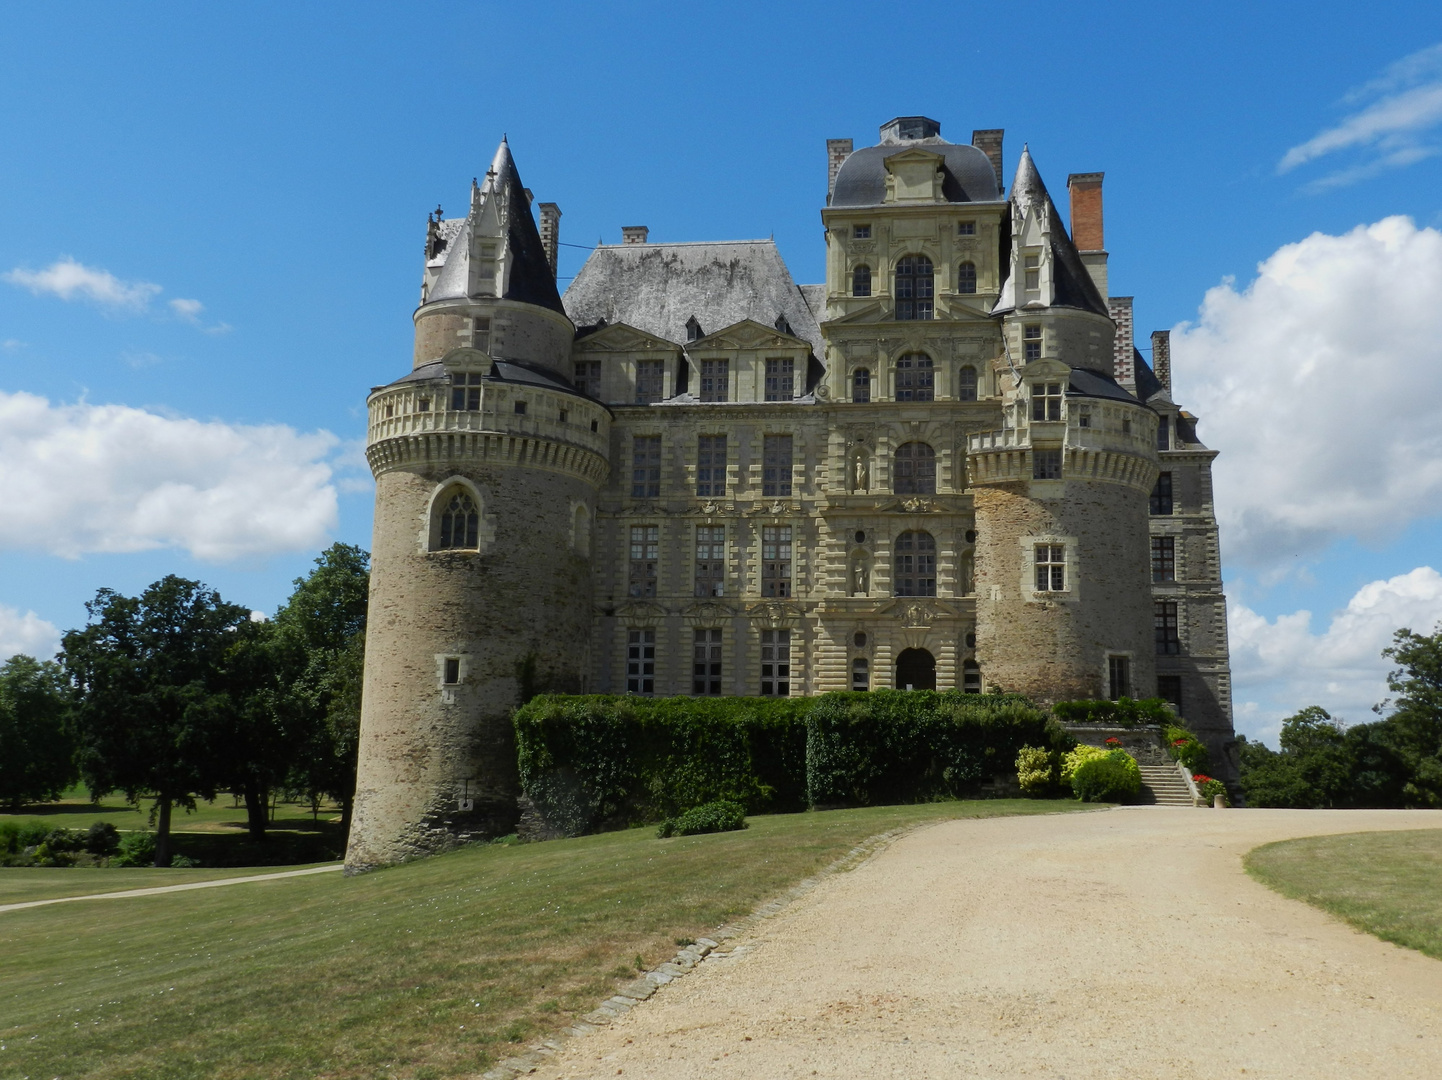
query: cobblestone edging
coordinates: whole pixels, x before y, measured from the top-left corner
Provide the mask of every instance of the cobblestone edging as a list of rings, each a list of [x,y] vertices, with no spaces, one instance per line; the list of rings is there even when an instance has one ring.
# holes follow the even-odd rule
[[[611,1023],[670,983],[688,974],[707,959],[739,956],[750,950],[748,946],[738,945],[725,949],[724,944],[743,935],[814,889],[827,877],[835,873],[854,869],[883,847],[913,830],[934,823],[924,822],[874,835],[866,839],[818,873],[805,879],[778,897],[759,906],[743,918],[715,929],[710,937],[698,937],[693,944],[682,948],[671,960],[643,973],[578,1021],[549,1039],[530,1046],[526,1052],[505,1059],[481,1075],[481,1080],[509,1080],[534,1071],[572,1038],[583,1036]]]

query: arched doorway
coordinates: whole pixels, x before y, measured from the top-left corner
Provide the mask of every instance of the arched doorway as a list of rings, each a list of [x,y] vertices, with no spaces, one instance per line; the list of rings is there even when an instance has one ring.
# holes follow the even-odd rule
[[[903,690],[936,690],[935,659],[929,651],[923,649],[909,648],[900,653],[897,659],[896,670],[896,688]]]

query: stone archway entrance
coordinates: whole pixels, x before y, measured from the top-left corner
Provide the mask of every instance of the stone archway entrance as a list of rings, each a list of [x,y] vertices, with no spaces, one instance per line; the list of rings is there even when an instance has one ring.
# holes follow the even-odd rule
[[[935,657],[926,649],[909,648],[900,653],[896,661],[896,689],[936,690],[936,670]]]

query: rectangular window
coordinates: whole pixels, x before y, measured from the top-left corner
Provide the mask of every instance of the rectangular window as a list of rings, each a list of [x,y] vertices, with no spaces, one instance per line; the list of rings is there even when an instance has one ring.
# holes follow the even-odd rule
[[[697,497],[724,497],[726,488],[727,448],[727,435],[703,435],[698,437]]]
[[[762,526],[762,595],[768,597],[788,597],[792,595],[792,526]]]
[[[1172,705],[1179,716],[1184,715],[1182,711],[1181,676],[1162,675],[1158,677],[1157,696]]]
[[[1150,497],[1150,514],[1156,516],[1167,516],[1173,514],[1173,494],[1172,473],[1162,471],[1159,475]]]
[[[957,229],[957,234],[961,236],[971,236],[976,234],[975,221],[959,221]]]
[[[695,628],[693,642],[693,695],[720,695],[722,691],[722,632],[720,628]]]
[[[1058,480],[1062,478],[1062,451],[1058,449],[1033,450],[1033,479],[1042,480]]]
[[[1037,592],[1059,592],[1066,591],[1065,546],[1058,544],[1038,544],[1035,548],[1035,584]]]
[[[790,401],[795,397],[794,386],[794,360],[790,358],[766,358],[765,363],[765,401]]]
[[[934,369],[932,360],[928,355],[917,353],[908,353],[899,357],[896,364],[896,401],[934,401]]]
[[[1157,582],[1170,582],[1175,580],[1175,538],[1168,536],[1151,538],[1151,553],[1152,581]]]
[[[447,657],[444,661],[444,671],[443,680],[445,684],[453,685],[460,683],[460,659],[457,657]]]
[[[579,361],[574,364],[574,383],[578,391],[593,398],[599,399],[601,395],[601,361]]]
[[[1041,359],[1042,339],[1042,330],[1041,325],[1024,325],[1023,334],[1023,353],[1025,362],[1029,362]]]
[[[702,360],[701,365],[701,401],[706,402],[725,402],[729,400],[729,360],[722,359],[718,360]]]
[[[1037,422],[1060,421],[1062,417],[1062,384],[1055,382],[1033,384],[1031,389],[1032,407],[1032,421]]]
[[[456,411],[479,411],[481,407],[481,385],[483,377],[480,373],[471,373],[467,374],[452,374],[451,379],[451,410]]]
[[[857,368],[853,375],[852,399],[853,403],[868,403],[871,399],[871,381],[869,368]]]
[[[1129,658],[1121,656],[1108,656],[1109,695],[1112,700],[1117,700],[1125,696],[1130,696],[1130,683]]]
[[[1169,418],[1165,416],[1160,416],[1158,423],[1156,441],[1156,448],[1161,451],[1170,450],[1170,423]]]
[[[657,360],[653,361],[636,361],[636,404],[649,404],[662,400],[664,381],[664,361]]]
[[[792,484],[793,448],[791,435],[766,435],[763,440],[763,466],[762,491],[763,497],[789,497],[792,493]]]
[[[659,496],[661,459],[661,436],[633,436],[632,484],[631,493],[633,498],[650,498]]]
[[[514,411],[516,415],[526,415],[527,411],[527,403],[523,401],[517,401],[514,405]]]
[[[1024,258],[1023,268],[1024,272],[1024,286],[1027,291],[1037,291],[1039,287],[1039,254],[1026,254]]]
[[[718,597],[723,595],[724,572],[726,553],[725,526],[697,526],[696,534],[695,595],[699,597]]]
[[[489,336],[491,328],[491,321],[489,317],[480,317],[472,319],[472,347],[485,353],[489,351]]]
[[[790,631],[785,629],[761,631],[761,686],[760,693],[764,696],[790,696]]]
[[[980,694],[982,690],[982,682],[980,668],[974,660],[966,660],[963,665],[963,692],[970,694]]]
[[[656,596],[659,540],[659,526],[632,526],[630,530],[629,597],[652,597]]]
[[[1156,601],[1154,605],[1155,611],[1154,615],[1156,652],[1160,655],[1176,655],[1181,654],[1178,623],[1178,604],[1173,601]]]
[[[858,239],[869,239],[871,236],[871,229],[870,225],[857,225],[853,227],[853,238]]]
[[[1091,428],[1091,412],[1089,407],[1083,406],[1078,409],[1078,426],[1081,428]]]
[[[627,689],[628,693],[647,694],[654,693],[655,660],[656,652],[656,631],[652,629],[633,629],[628,631],[627,674]]]
[[[855,658],[852,664],[852,676],[851,689],[858,692],[869,690],[869,662],[867,658]]]
[[[426,412],[430,411],[431,403],[431,397],[422,397],[417,399],[417,408],[419,412]]]

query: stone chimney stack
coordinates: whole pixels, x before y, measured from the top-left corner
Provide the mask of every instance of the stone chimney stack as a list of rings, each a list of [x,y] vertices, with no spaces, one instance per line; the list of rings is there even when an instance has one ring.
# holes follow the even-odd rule
[[[1151,335],[1152,351],[1152,365],[1155,374],[1170,397],[1172,389],[1170,359],[1170,332],[1166,330],[1153,331]]]
[[[539,206],[539,231],[541,240],[553,278],[557,275],[558,267],[559,223],[561,212],[557,204],[552,202],[541,202]]]
[[[622,245],[641,244],[646,244],[648,240],[649,230],[647,226],[628,226],[622,228]]]
[[[972,134],[972,145],[985,153],[992,165],[996,175],[999,189],[1004,192],[1006,187],[1003,170],[1003,145],[1004,129],[985,129],[983,130],[974,130]]]
[[[828,173],[828,186],[827,205],[830,205],[834,191],[837,174],[843,162],[853,151],[853,139],[827,139]]]
[[[1073,242],[1099,291],[1104,298],[1108,296],[1107,254],[1104,241],[1103,206],[1103,172],[1070,174],[1067,181],[1070,197],[1070,216]]]
[[[1113,376],[1117,382],[1130,391],[1135,391],[1134,339],[1133,324],[1133,297],[1110,297],[1107,302],[1110,314],[1115,324],[1113,367]]]

